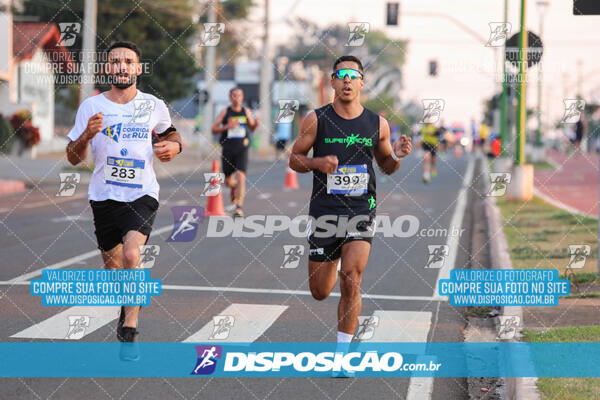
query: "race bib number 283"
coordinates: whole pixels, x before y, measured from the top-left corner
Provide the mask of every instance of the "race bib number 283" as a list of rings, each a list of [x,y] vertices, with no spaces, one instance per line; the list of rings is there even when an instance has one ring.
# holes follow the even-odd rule
[[[135,188],[143,188],[143,173],[146,161],[142,160],[123,158],[112,157],[108,156],[104,171],[105,183],[120,186]]]

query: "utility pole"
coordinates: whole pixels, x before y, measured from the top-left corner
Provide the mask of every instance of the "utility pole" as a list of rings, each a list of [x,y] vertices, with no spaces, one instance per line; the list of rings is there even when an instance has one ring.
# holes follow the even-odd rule
[[[204,116],[203,127],[205,138],[210,141],[211,135],[211,129],[213,124],[214,110],[214,89],[216,78],[215,64],[216,52],[215,46],[211,45],[207,46],[206,63],[204,71],[204,78],[206,83],[207,101],[204,107]],[[216,14],[215,10],[216,4],[216,0],[211,0],[209,6],[208,23],[216,23]],[[199,113],[202,112],[203,105],[199,104]]]
[[[269,46],[269,0],[265,0],[264,21],[264,33],[261,65],[260,88],[260,105],[261,125],[259,128],[259,147],[262,151],[267,148],[269,144],[269,136],[271,132],[271,85],[272,67]]]
[[[94,62],[99,61],[96,55],[96,42],[97,20],[97,0],[85,0],[84,7],[83,33],[82,52],[82,64],[83,70],[81,74],[80,94],[79,99],[80,104],[87,98],[92,96],[95,88],[94,81]]]

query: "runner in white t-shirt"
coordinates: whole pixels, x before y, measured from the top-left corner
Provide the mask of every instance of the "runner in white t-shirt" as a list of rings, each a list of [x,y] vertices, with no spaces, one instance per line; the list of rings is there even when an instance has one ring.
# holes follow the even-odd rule
[[[90,183],[88,195],[94,216],[95,233],[106,269],[126,268],[131,269],[138,267],[140,257],[140,247],[147,242],[158,207],[159,187],[153,167],[153,155],[163,162],[171,161],[181,150],[181,139],[172,124],[168,110],[164,102],[152,95],[143,93],[136,88],[137,77],[141,74],[140,52],[137,46],[130,42],[116,42],[109,47],[106,69],[111,85],[111,90],[84,100],[78,109],[74,126],[68,135],[70,142],[66,149],[69,162],[74,165],[85,159],[90,143],[95,167]],[[130,342],[138,340],[137,321],[140,306],[122,307],[116,335],[120,341]],[[153,145],[153,134],[157,136],[158,142]]]

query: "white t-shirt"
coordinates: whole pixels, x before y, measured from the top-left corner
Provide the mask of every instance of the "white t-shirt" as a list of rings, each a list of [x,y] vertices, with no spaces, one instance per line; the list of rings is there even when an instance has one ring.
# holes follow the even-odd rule
[[[145,195],[150,195],[158,201],[159,186],[153,167],[152,131],[160,134],[171,126],[171,120],[167,107],[163,101],[150,94],[143,93],[138,90],[134,99],[125,104],[119,104],[111,101],[102,94],[91,97],[82,102],[77,112],[75,124],[67,137],[73,141],[78,139],[87,127],[89,118],[99,112],[103,113],[103,129],[90,141],[95,168],[89,185],[88,196],[89,200],[100,201],[110,199],[123,202],[131,202]]]

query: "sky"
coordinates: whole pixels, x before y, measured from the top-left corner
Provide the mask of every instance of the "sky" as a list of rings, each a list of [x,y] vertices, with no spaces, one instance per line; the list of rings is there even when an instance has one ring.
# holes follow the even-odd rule
[[[409,40],[404,74],[404,88],[401,98],[421,103],[421,99],[440,98],[446,102],[443,117],[447,123],[469,123],[470,119],[481,120],[484,100],[500,89],[497,73],[500,67],[500,51],[484,45],[490,35],[490,23],[503,21],[503,0],[400,0],[400,19],[398,27],[385,27],[385,0],[270,0],[272,45],[285,44],[295,33],[284,20],[289,15],[307,18],[322,26],[336,23],[369,22],[371,29],[385,30],[390,37]],[[572,0],[549,0],[544,19],[544,54],[542,62],[542,118],[545,124],[553,123],[562,117],[565,98],[574,98],[577,92],[578,72],[581,77],[584,99],[600,101],[600,16],[572,16]],[[536,0],[527,0],[526,26],[535,33],[539,33],[540,15]],[[537,103],[538,67],[533,67],[528,74],[527,105],[534,108]],[[511,35],[520,30],[520,0],[508,0]],[[439,64],[439,75],[434,78],[427,76],[428,62],[435,59]],[[261,21],[264,0],[255,0],[257,5],[250,18]],[[478,39],[450,20],[448,16],[457,19],[483,39]]]

